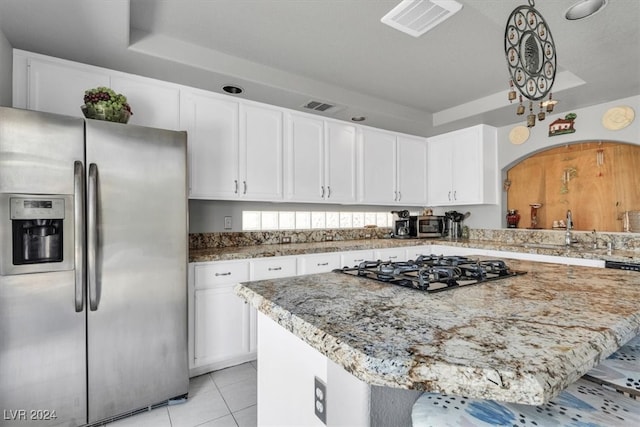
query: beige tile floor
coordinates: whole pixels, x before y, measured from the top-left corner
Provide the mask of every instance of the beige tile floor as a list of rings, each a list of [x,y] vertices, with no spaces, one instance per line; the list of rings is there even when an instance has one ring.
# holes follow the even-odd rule
[[[257,365],[254,361],[195,377],[190,380],[189,397],[185,403],[161,407],[107,424],[110,427],[244,427],[255,427],[257,423],[256,403],[257,397]]]

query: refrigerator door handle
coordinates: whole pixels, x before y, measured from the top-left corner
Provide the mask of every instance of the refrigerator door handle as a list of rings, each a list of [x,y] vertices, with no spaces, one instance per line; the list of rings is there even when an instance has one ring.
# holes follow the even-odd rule
[[[98,171],[96,163],[91,163],[89,166],[88,180],[87,209],[87,259],[88,281],[89,307],[91,311],[96,311],[99,305],[97,263],[96,264],[97,256],[98,237],[97,228],[97,209],[98,211],[97,200]]]
[[[84,169],[82,161],[74,161],[74,196],[75,252],[74,256],[75,260],[75,312],[82,312],[84,309],[84,292],[86,285],[85,273],[86,263],[84,252],[85,232],[85,215],[84,211],[85,201]]]

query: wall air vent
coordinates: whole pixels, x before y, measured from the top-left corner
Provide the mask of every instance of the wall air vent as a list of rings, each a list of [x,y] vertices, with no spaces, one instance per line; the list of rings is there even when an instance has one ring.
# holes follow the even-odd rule
[[[462,9],[462,5],[454,0],[404,0],[382,18],[381,22],[417,38],[456,13]]]
[[[323,113],[334,113],[344,108],[344,107],[340,106],[336,106],[336,105],[321,101],[311,100],[307,102],[301,107],[303,108]]]

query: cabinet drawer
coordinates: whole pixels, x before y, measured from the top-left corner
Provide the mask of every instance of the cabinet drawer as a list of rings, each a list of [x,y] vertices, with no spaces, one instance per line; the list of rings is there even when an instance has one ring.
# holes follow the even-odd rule
[[[311,274],[329,272],[340,267],[340,253],[328,253],[330,254],[312,255],[305,256],[299,258],[299,269],[298,267],[299,274]]]
[[[278,278],[296,276],[296,259],[288,257],[275,257],[271,258],[256,260],[252,260],[250,263],[250,274],[251,280],[260,280]]]
[[[249,266],[246,260],[241,262],[225,262],[201,264],[194,267],[195,283],[194,281],[195,288],[213,287],[221,285],[227,285],[240,282],[249,281]]]
[[[342,253],[341,256],[341,267],[348,267],[352,268],[358,265],[364,261],[371,261],[375,260],[374,253],[372,250],[365,250],[363,251],[358,251]]]
[[[431,247],[429,246],[418,246],[414,247],[410,247],[406,249],[406,254],[407,260],[416,260],[418,257],[423,256],[429,256],[431,253]]]
[[[393,248],[391,249],[380,249],[375,251],[375,258],[379,260],[386,261],[396,262],[403,261],[407,261],[406,256],[407,256],[405,248]]]

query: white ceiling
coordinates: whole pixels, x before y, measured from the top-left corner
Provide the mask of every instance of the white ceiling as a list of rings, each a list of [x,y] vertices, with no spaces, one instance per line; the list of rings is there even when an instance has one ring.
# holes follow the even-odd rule
[[[508,75],[504,51],[504,27],[511,11],[529,0],[460,0],[463,10],[417,39],[381,23],[379,19],[401,1],[397,0],[0,0],[0,27],[13,47],[215,91],[228,82],[244,87],[243,97],[295,109],[312,99],[334,103],[344,108],[330,117],[349,120],[352,116],[366,116],[368,125],[427,136],[479,123],[501,126],[523,122],[507,99]],[[534,6],[545,17],[557,46],[558,75],[553,91],[559,113],[640,94],[640,0],[610,0],[605,10],[580,21],[565,21],[564,12],[578,0],[538,0]]]

